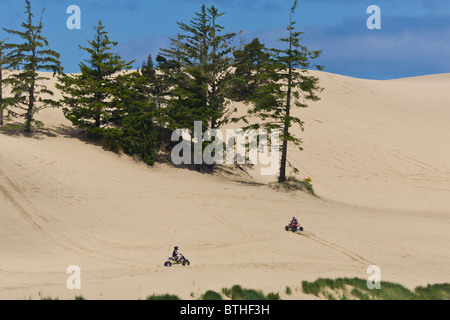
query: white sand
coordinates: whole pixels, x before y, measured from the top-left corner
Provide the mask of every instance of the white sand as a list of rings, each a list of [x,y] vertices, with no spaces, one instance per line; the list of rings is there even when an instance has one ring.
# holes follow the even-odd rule
[[[321,101],[298,113],[305,120],[304,151],[299,152],[290,147],[289,159],[301,170],[301,177],[311,177],[319,199],[302,193],[290,194],[273,191],[265,185],[248,185],[222,175],[211,176],[159,164],[151,168],[71,136],[71,126],[60,110],[47,109],[37,116],[53,134],[30,138],[0,134],[0,299],[38,299],[40,294],[67,300],[81,294],[88,299],[138,299],[156,293],[175,293],[186,299],[197,296],[209,289],[217,290],[237,284],[266,291],[279,291],[284,299],[314,298],[300,293],[301,281],[343,276],[367,278],[366,268],[373,263],[381,268],[382,280],[398,282],[411,287],[450,281],[450,89],[450,74],[386,81],[370,81],[317,72],[325,88]],[[191,262],[191,267],[166,268],[162,265],[176,243]],[[66,287],[68,265],[79,265],[82,272],[82,291],[70,291]],[[307,230],[303,236],[285,232],[283,227],[294,214]],[[274,178],[258,176],[258,170],[250,170],[255,182],[267,182]],[[283,293],[287,284],[295,291],[288,297]]]

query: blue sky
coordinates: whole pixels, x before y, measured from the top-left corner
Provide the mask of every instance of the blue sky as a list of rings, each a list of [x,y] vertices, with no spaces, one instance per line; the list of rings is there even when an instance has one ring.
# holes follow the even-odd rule
[[[304,45],[313,50],[324,49],[323,55],[317,62],[325,66],[325,71],[361,78],[376,79],[387,79],[450,72],[450,1],[446,0],[301,0],[294,18],[297,22],[297,31],[304,31]],[[139,67],[150,53],[155,57],[160,48],[168,47],[170,37],[176,36],[178,30],[177,21],[188,22],[200,8],[202,4],[214,5],[226,13],[220,22],[228,33],[242,31],[242,37],[250,42],[256,36],[269,47],[278,47],[282,45],[277,39],[285,36],[292,0],[105,0],[31,0],[34,14],[38,19],[42,8],[46,8],[44,15],[45,33],[53,49],[61,53],[61,60],[66,72],[77,72],[80,60],[87,57],[78,48],[78,44],[85,45],[93,36],[93,27],[101,19],[109,31],[111,39],[119,42],[117,50],[127,61],[136,60],[135,67]],[[0,27],[17,29],[25,18],[24,9],[25,0],[0,0]],[[66,12],[69,5],[78,5],[81,9],[81,30],[68,30],[65,24],[69,16]],[[378,5],[381,9],[381,30],[369,30],[365,24],[370,15],[365,12],[370,5]],[[2,29],[0,38],[6,38],[6,34]]]

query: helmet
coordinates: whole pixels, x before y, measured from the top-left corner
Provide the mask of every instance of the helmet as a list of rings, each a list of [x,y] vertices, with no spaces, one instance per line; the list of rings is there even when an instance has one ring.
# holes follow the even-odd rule
[[[174,249],[177,250],[178,250],[178,246],[175,246]]]
[[[294,215],[293,219],[296,219]]]

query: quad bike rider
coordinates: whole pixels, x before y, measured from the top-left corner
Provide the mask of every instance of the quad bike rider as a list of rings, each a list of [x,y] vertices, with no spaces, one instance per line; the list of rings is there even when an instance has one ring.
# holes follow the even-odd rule
[[[285,228],[286,231],[290,231],[295,232],[298,230],[303,231],[303,227],[301,226],[296,218],[297,217],[293,217],[290,223]]]
[[[188,266],[190,265],[190,261],[188,259],[187,260],[183,254],[178,252],[178,246],[175,246],[172,255],[172,257],[169,257],[167,261],[163,264],[165,265],[163,266],[170,267],[173,265],[177,265]]]
[[[175,263],[178,263],[180,258],[180,256],[178,252],[179,247],[177,246],[175,246],[172,254],[172,258],[174,259]]]

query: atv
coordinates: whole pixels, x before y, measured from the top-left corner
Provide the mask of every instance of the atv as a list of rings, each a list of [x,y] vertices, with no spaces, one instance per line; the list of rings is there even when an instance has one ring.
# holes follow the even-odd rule
[[[295,232],[299,230],[299,231],[303,231],[304,230],[302,226],[300,224],[294,225],[293,226],[290,222],[285,228],[286,231],[290,231]]]
[[[166,267],[170,267],[173,265],[177,265],[188,266],[190,265],[190,261],[188,259],[187,260],[183,254],[180,254],[180,257],[178,261],[174,261],[176,260],[172,257],[170,257],[167,259],[169,260],[164,263],[165,268]]]

